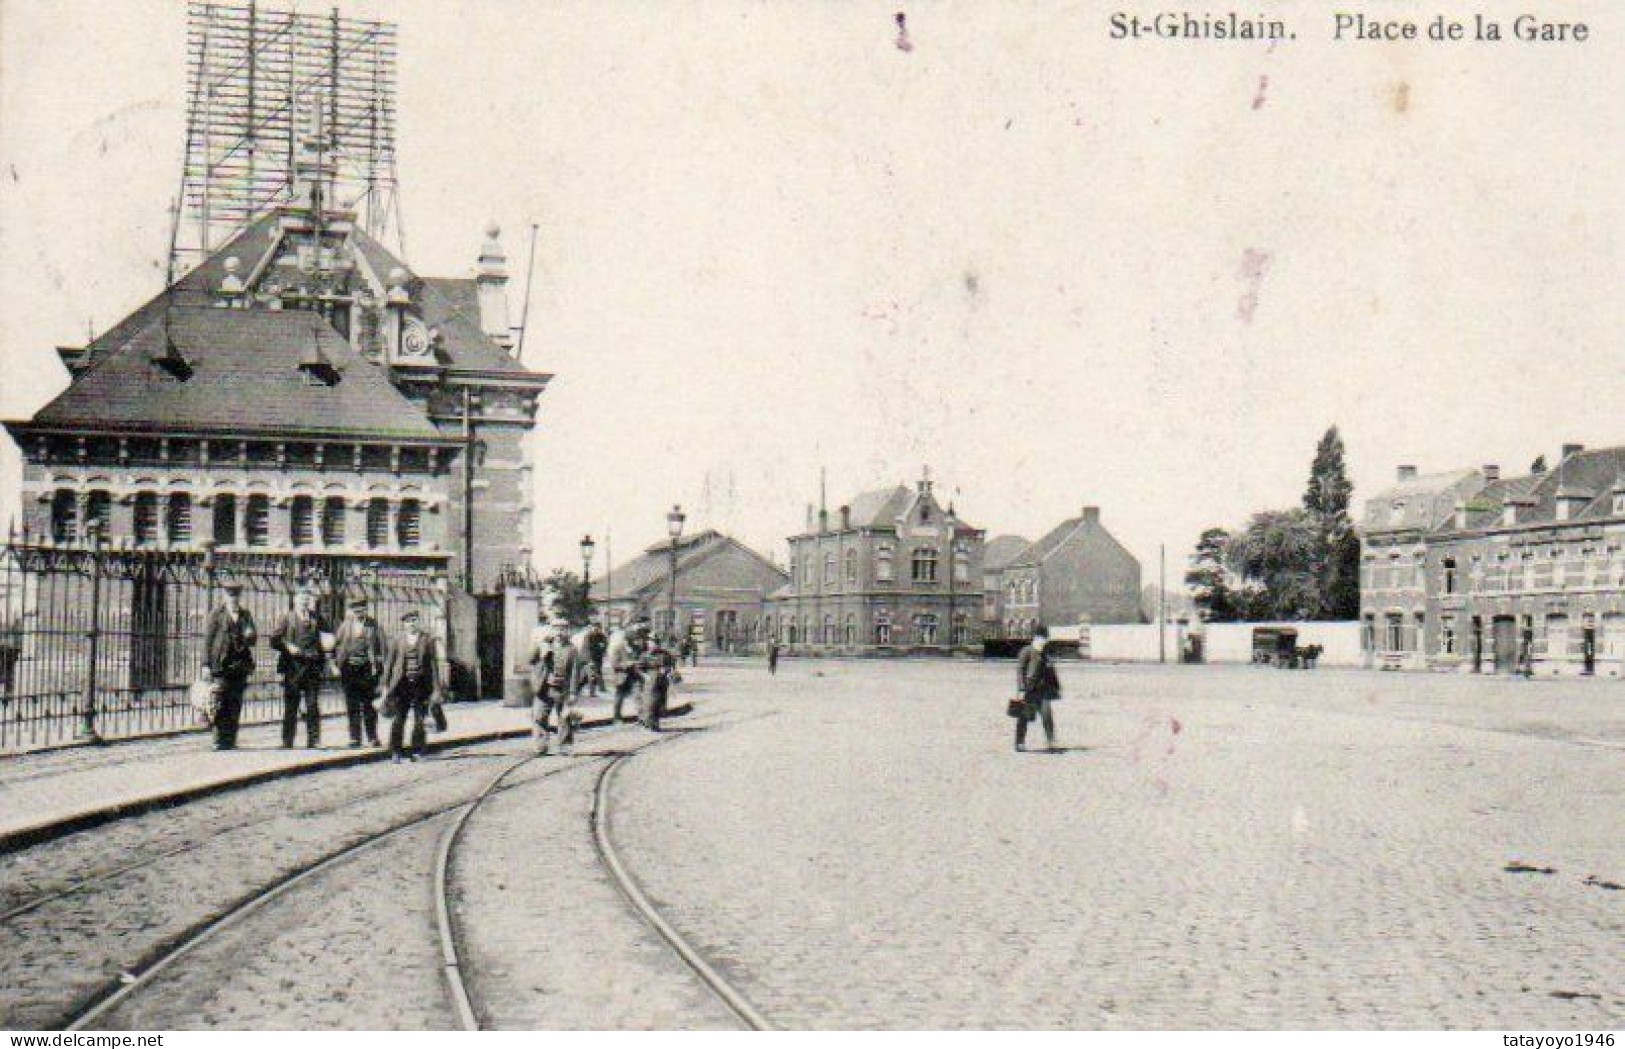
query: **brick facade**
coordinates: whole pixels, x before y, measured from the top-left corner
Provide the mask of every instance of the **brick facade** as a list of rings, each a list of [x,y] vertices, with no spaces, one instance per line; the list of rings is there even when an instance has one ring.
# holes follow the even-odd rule
[[[1081,515],[1063,522],[1012,560],[999,575],[1002,598],[1002,637],[1029,637],[1037,625],[1116,624],[1141,622],[1139,561],[1102,526],[1098,507],[1084,507]]]
[[[770,602],[771,629],[793,651],[817,654],[866,654],[967,651],[980,645],[983,635],[983,532],[962,522],[953,511],[938,504],[931,480],[921,480],[912,492],[905,486],[865,493],[833,514],[820,511],[803,534],[790,537],[791,580]]]

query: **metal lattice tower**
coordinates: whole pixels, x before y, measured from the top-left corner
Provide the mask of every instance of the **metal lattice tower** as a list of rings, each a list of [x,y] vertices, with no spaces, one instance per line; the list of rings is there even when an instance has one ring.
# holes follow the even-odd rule
[[[174,219],[170,263],[172,278],[194,266],[267,209],[292,200],[301,139],[314,137],[322,151],[322,185],[317,187],[323,208],[353,210],[359,223],[376,238],[402,247],[403,234],[397,190],[395,132],[396,25],[341,17],[336,7],[325,15],[266,10],[251,2],[244,6],[192,2],[189,6],[189,65],[186,146],[181,191]]]

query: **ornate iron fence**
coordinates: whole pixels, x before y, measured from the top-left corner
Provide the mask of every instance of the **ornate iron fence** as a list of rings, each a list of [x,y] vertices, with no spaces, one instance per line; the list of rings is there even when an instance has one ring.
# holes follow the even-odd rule
[[[256,665],[244,706],[244,724],[277,720],[281,714],[281,692],[267,638],[303,586],[317,593],[319,610],[336,625],[350,596],[365,596],[386,633],[393,633],[402,614],[415,609],[443,635],[447,590],[441,573],[389,568],[375,563],[337,557],[218,554],[189,551],[117,550],[54,546],[24,539],[0,544],[0,755],[78,739],[123,738],[183,729],[197,724],[186,693],[201,667],[206,620],[228,581],[243,585],[241,600],[257,623]],[[323,695],[324,714],[342,711],[342,698],[332,686]]]

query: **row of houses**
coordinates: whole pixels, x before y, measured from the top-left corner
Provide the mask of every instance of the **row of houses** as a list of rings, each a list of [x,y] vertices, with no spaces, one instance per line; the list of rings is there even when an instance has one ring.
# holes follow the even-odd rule
[[[1371,665],[1393,668],[1455,670],[1460,672],[1622,676],[1625,672],[1625,447],[1589,450],[1576,443],[1565,446],[1555,466],[1506,477],[1496,464],[1422,475],[1414,466],[1400,466],[1394,485],[1366,502],[1362,521],[1361,618],[1363,645]]]
[[[863,492],[833,510],[809,508],[803,529],[788,538],[788,570],[736,540],[714,531],[651,546],[631,562],[614,567],[592,588],[592,604],[614,624],[636,614],[649,614],[657,631],[694,635],[718,651],[735,651],[774,640],[792,651],[813,653],[980,652],[986,638],[1026,638],[1039,623],[1123,623],[1139,621],[1140,565],[1101,523],[1098,507],[1087,507],[1034,542],[1008,535],[991,539],[939,499],[927,475],[916,483]]]

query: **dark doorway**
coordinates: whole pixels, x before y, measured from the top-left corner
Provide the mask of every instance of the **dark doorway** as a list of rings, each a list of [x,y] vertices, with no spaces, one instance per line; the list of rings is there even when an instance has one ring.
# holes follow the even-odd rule
[[[1493,622],[1494,672],[1510,674],[1516,672],[1518,661],[1518,634],[1516,620],[1510,616],[1495,617]]]
[[[476,647],[479,671],[479,695],[483,698],[500,698],[503,694],[504,653],[506,640],[504,626],[504,597],[499,595],[477,595]]]

